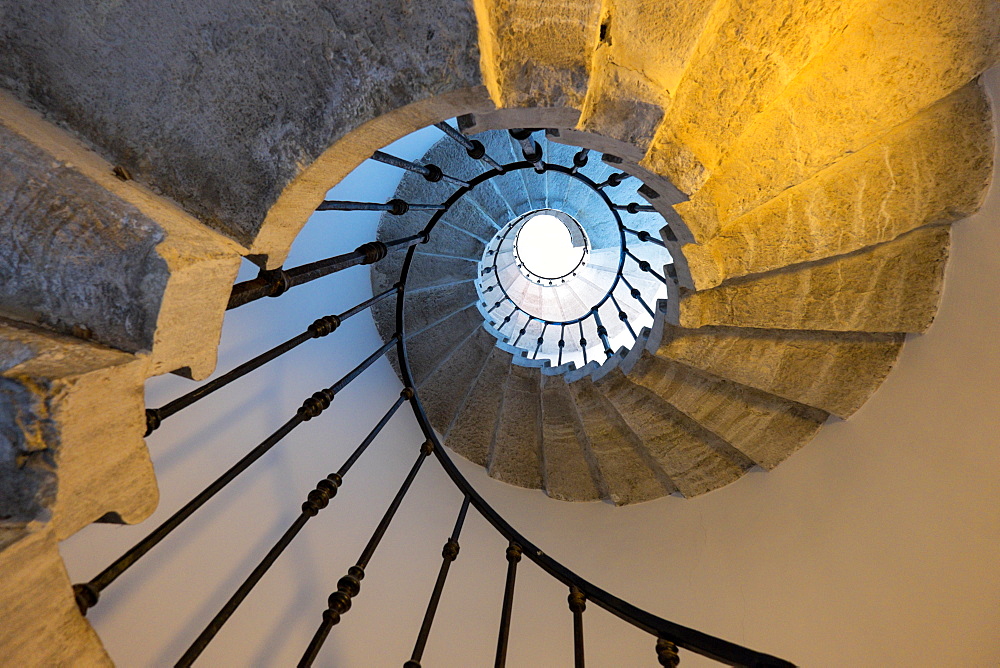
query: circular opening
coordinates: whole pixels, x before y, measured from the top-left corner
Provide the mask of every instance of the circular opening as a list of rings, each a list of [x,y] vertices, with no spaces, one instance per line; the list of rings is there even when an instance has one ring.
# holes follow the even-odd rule
[[[514,248],[524,270],[537,277],[548,280],[557,280],[572,273],[582,262],[586,252],[586,245],[581,234],[576,235],[577,241],[565,222],[551,214],[541,213],[524,222],[515,239]]]

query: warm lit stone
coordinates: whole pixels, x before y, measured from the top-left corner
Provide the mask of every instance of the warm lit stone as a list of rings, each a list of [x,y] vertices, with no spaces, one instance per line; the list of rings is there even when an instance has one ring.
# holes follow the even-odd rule
[[[587,88],[592,51],[597,41],[600,4],[598,0],[563,1],[554,4],[551,0],[474,0],[479,23],[483,73],[488,89],[499,107],[581,108]]]
[[[562,376],[542,376],[541,400],[542,414],[543,473],[544,489],[550,497],[571,501],[586,501],[600,498],[591,470],[589,453],[586,449],[584,431],[577,409]]]
[[[966,84],[1000,56],[1000,2],[996,0],[971,0],[963,3],[946,0],[884,0],[868,3],[826,47],[812,59],[789,86],[764,111],[747,124],[746,129],[697,195],[677,208],[689,223],[705,229],[721,226],[852,153],[858,151],[935,102]]]
[[[503,392],[503,403],[490,454],[488,470],[491,477],[518,486],[537,489],[542,488],[541,461],[541,436],[540,369],[512,365]]]
[[[59,553],[56,537],[50,527],[33,532],[15,529],[0,529],[0,571],[3,575],[3,586],[0,591],[0,645],[3,649],[3,664],[11,666],[113,666],[96,634],[78,610],[68,576]]]
[[[452,345],[450,353],[418,389],[421,390],[422,403],[433,427],[441,434],[447,433],[470,388],[478,376],[481,369],[496,340],[480,327],[456,345]]]
[[[0,445],[3,449],[0,491],[0,516],[19,524],[51,520],[57,538],[63,539],[101,517],[129,523],[141,521],[154,511],[159,496],[152,466],[142,435],[145,431],[143,385],[149,361],[136,356],[0,319]]]
[[[696,328],[705,325],[791,329],[882,332],[922,332],[930,325],[936,311],[949,245],[949,227],[933,226],[911,232],[895,240],[848,255],[735,281],[709,290],[685,294],[670,304],[673,321],[683,327]]]
[[[903,343],[904,335],[851,332],[826,332],[709,327],[686,329],[664,324],[663,337],[655,353],[658,357],[682,363],[721,378],[729,380],[846,418],[859,408],[879,386],[891,370]]]
[[[695,496],[732,482],[740,477],[751,464],[747,458],[717,436],[709,432],[659,398],[656,394],[644,387],[634,384],[618,370],[613,370],[595,384],[614,406],[628,427],[640,438],[644,449],[685,497]]]
[[[612,405],[597,389],[588,377],[568,384],[585,430],[588,445],[600,475],[600,483],[606,490],[607,497],[618,506],[654,499],[676,491],[676,487],[665,477],[660,469],[643,450],[641,442],[625,423]]]
[[[756,273],[851,252],[870,245],[888,241],[921,225],[955,221],[976,212],[989,185],[992,163],[992,132],[989,106],[978,83],[971,84],[933,106],[870,145],[732,222],[706,244],[684,246],[695,288],[708,289],[731,277]]]
[[[705,374],[685,365],[654,356],[646,352],[628,373],[629,380],[651,390],[669,404],[726,441],[765,469],[771,469],[811,439],[827,417],[827,413],[748,387]]]

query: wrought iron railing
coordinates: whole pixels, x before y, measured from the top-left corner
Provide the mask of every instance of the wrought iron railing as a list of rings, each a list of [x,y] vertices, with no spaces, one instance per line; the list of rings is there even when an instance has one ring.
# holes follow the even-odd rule
[[[336,472],[324,477],[306,496],[298,516],[263,557],[177,661],[176,666],[191,666],[307,523],[330,504],[348,473],[403,404],[409,404],[423,433],[414,462],[357,561],[337,583],[324,610],[316,612],[319,624],[298,665],[311,666],[329,635],[350,610],[352,599],[360,595],[366,568],[422,466],[432,456],[463,496],[454,527],[442,550],[442,563],[410,657],[403,666],[418,668],[448,576],[450,565],[458,557],[460,533],[470,507],[476,510],[506,541],[507,572],[494,661],[496,666],[505,666],[519,560],[524,556],[566,587],[572,620],[575,665],[584,666],[584,614],[588,602],[600,607],[651,636],[651,651],[662,666],[677,666],[680,650],[687,650],[733,666],[790,667],[788,662],[663,619],[622,600],[581,577],[551,557],[511,525],[483,499],[453,463],[431,426],[414,383],[407,354],[405,297],[407,280],[417,243],[428,240],[440,215],[466,191],[496,173],[526,169],[554,169],[542,163],[540,146],[530,144],[530,132],[515,134],[535,159],[501,166],[486,155],[480,144],[445,129],[471,156],[491,166],[490,171],[467,182],[456,179],[460,188],[441,205],[413,205],[324,202],[320,210],[360,208],[383,210],[398,215],[420,208],[437,212],[421,233],[389,244],[370,242],[352,253],[293,269],[264,272],[261,278],[234,286],[231,308],[265,296],[275,296],[295,285],[314,280],[346,267],[381,261],[390,247],[407,249],[397,285],[339,314],[319,318],[303,332],[160,408],[147,409],[147,423],[150,433],[164,420],[311,339],[330,335],[346,319],[394,296],[396,333],[336,382],[306,398],[291,417],[175,513],[89,581],[73,585],[78,606],[83,614],[99,603],[101,592],[128,572],[181,525],[302,423],[319,417],[346,388],[376,361],[393,349],[397,353],[403,386],[398,397]],[[434,178],[441,170],[377,153],[375,159]],[[586,163],[586,151],[574,158],[574,167],[560,168],[579,177],[580,162]],[[600,328],[600,316],[596,309],[593,314]]]

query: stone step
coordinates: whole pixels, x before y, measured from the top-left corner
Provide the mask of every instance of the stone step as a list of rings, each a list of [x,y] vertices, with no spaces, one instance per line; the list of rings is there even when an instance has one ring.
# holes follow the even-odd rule
[[[632,382],[617,368],[594,383],[615,408],[626,424],[639,438],[645,449],[681,494],[689,498],[712,490],[734,481],[754,464],[751,460],[716,435],[705,429],[648,389]]]
[[[848,255],[734,281],[709,290],[684,294],[670,303],[673,322],[689,328],[713,325],[742,327],[869,332],[922,332],[930,325],[936,311],[950,239],[950,229],[945,226],[934,226],[916,230],[889,242]]]
[[[517,486],[538,489],[542,488],[541,454],[541,390],[540,385],[541,373],[539,369],[513,365],[510,369],[503,391],[503,402],[491,447],[487,470],[491,477]]]
[[[132,353],[149,354],[149,375],[178,371],[201,380],[213,371],[223,315],[240,262],[239,247],[194,219],[176,205],[129,181],[123,181],[112,174],[112,166],[77,140],[3,94],[0,98],[0,141],[5,153],[0,169],[0,207],[5,213],[0,227],[7,242],[0,249],[0,314]]]
[[[432,425],[439,434],[446,435],[471,386],[476,379],[495,343],[493,337],[479,327],[454,348],[449,354],[418,388],[423,406]]]
[[[568,501],[587,501],[599,499],[602,495],[596,484],[594,472],[595,466],[590,460],[584,429],[574,401],[562,376],[543,375],[541,397],[542,433],[543,489],[550,497]]]
[[[96,520],[135,523],[153,513],[159,497],[151,461],[142,436],[145,430],[143,388],[150,360],[0,318],[0,447],[5,451],[0,460],[5,463],[0,471],[0,516],[5,526],[48,522],[58,539],[63,539]]]
[[[629,380],[654,392],[662,399],[708,430],[719,436],[764,469],[770,470],[811,439],[829,415],[824,411],[806,406],[754,389],[707,375],[690,367],[643,352],[640,358],[628,371]]]
[[[717,327],[686,329],[664,323],[662,337],[655,351],[656,356],[684,364],[713,375],[846,418],[855,412],[882,383],[894,364],[904,340],[902,334],[781,330]]]
[[[421,385],[439,365],[458,345],[483,324],[482,316],[475,305],[471,305],[450,315],[407,340],[407,354],[414,383]]]
[[[479,239],[484,243],[488,243],[506,220],[497,220],[489,216],[474,202],[470,196],[466,195],[455,202],[447,212],[442,217],[442,221],[467,232]],[[485,188],[487,184],[480,184],[479,189]]]
[[[492,444],[504,397],[503,391],[512,367],[512,355],[494,346],[490,351],[477,377],[469,390],[466,398],[446,435],[445,444],[450,448],[470,461],[485,467],[488,463]]]
[[[594,385],[589,376],[567,384],[584,429],[585,443],[592,456],[599,476],[597,483],[602,497],[610,500],[617,505],[625,505],[654,499],[678,491],[672,482],[668,480],[659,466],[644,449],[641,442],[624,421],[613,406]]]

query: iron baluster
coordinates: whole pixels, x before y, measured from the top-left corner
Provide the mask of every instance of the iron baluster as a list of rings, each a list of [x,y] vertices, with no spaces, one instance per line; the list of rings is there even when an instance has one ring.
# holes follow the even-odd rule
[[[642,212],[654,212],[657,210],[651,205],[641,205],[636,202],[632,202],[626,205],[616,204],[612,205],[615,210],[620,211],[624,211],[631,214],[636,214]]]
[[[329,596],[327,609],[323,612],[322,621],[310,642],[299,664],[300,668],[311,666],[332,628],[351,607],[353,598],[360,592],[360,584],[365,575],[365,570],[408,490],[420,469],[423,462],[434,449],[433,441],[427,440],[422,444],[418,457],[370,539],[356,565],[348,569],[348,573],[338,581],[336,591]]]
[[[375,151],[371,159],[421,175],[426,180],[430,182],[437,182],[443,180],[454,185],[462,187],[468,187],[469,183],[460,179],[444,174],[438,166],[431,164],[422,165],[379,151]]]
[[[586,606],[586,598],[582,591],[574,585],[570,587],[568,599],[569,607],[573,615],[574,639],[574,664],[575,668],[585,668],[584,655],[583,620],[582,615]]]
[[[653,238],[649,232],[645,231],[638,231],[626,227],[621,228],[626,232],[635,235],[640,241],[654,244],[666,248],[666,244],[660,239]]]
[[[489,165],[500,173],[504,173],[504,168],[487,154],[485,148],[482,143],[477,140],[471,140],[459,131],[446,122],[435,123],[436,127],[465,148],[467,153],[470,158],[483,161]]]
[[[657,640],[656,647],[658,661],[661,666],[669,668],[677,668],[680,662],[680,658],[676,644],[666,639],[661,638]]]
[[[560,330],[560,338],[558,342],[558,355],[557,366],[561,366],[562,364],[563,348],[564,350],[565,342],[564,337],[566,324],[562,324]]]
[[[541,347],[544,342],[544,336],[548,326],[550,322],[546,321],[543,321],[543,327],[541,333],[537,339],[537,344],[534,352],[533,359],[536,359]]]
[[[411,658],[404,664],[404,668],[421,668],[420,663],[445,583],[451,564],[457,557],[460,549],[459,542],[460,533],[468,510],[470,501],[468,497],[464,497],[462,505],[452,533],[442,549],[442,563],[425,614]]]
[[[393,199],[384,204],[376,203],[330,200],[325,201],[317,207],[316,211],[384,211],[397,216],[403,215],[409,211],[443,211],[447,209],[443,204],[409,203],[399,199]]]
[[[500,624],[495,664],[495,668],[504,668],[506,661],[507,649],[512,611],[513,599],[517,565],[521,558],[522,552],[521,547],[511,541],[506,551],[506,557],[508,564]]]
[[[601,340],[604,346],[604,352],[608,358],[612,357],[614,353],[611,349],[607,333],[607,329],[604,327],[600,317],[598,307],[595,307],[592,311],[597,327],[597,333]]]
[[[308,495],[301,508],[301,513],[196,639],[177,663],[176,667],[186,667],[191,665],[203,651],[239,606],[308,521],[328,505],[331,499],[335,497],[348,471],[374,440],[404,402],[412,398],[414,394],[413,388],[404,388],[397,400],[336,473],[332,473],[318,483]]]
[[[544,162],[542,160],[542,149],[539,143],[531,139],[532,133],[532,129],[520,128],[509,130],[510,136],[520,143],[523,158],[529,162],[537,173],[542,173],[545,168]]]
[[[407,248],[418,243],[425,243],[429,237],[425,232],[387,242],[376,241],[363,244],[353,252],[336,256],[290,269],[261,270],[256,278],[234,285],[226,310],[235,308],[264,297],[277,297],[291,288],[330,274],[361,264],[372,264],[384,258],[390,250]]]
[[[627,313],[621,308],[613,294],[609,294],[610,298],[614,306],[617,310],[619,319],[625,324],[634,341],[638,339],[631,324],[629,321]]]
[[[621,279],[630,292],[630,295],[638,301],[648,313],[650,317],[655,317],[653,312],[644,300],[639,290],[630,284],[626,277],[622,273]]]
[[[582,149],[576,153],[573,158],[573,165],[569,173],[573,175],[577,174],[578,171],[588,164],[588,157],[589,149]]]
[[[516,347],[518,343],[522,336],[526,333],[528,325],[534,320],[534,317],[529,315],[529,318],[519,331],[518,335],[512,345]]]
[[[667,280],[653,269],[651,267],[650,263],[644,260],[638,258],[627,249],[625,249],[627,256],[634,260],[642,271],[653,275],[661,282],[665,285],[667,284]],[[671,264],[666,266],[671,268],[667,271],[673,270],[673,265]]]
[[[579,342],[582,350],[584,365],[588,364],[587,363],[587,340],[585,337],[583,327],[583,321],[581,320],[577,323],[579,324],[580,334],[581,337]]]
[[[623,172],[617,172],[609,175],[607,180],[595,186],[598,190],[602,190],[607,187],[617,187],[631,175]],[[614,205],[612,205],[613,209]]]
[[[391,339],[340,380],[328,388],[315,393],[303,402],[296,414],[190,501],[90,581],[73,586],[77,605],[83,614],[97,603],[101,592],[180,525],[210,499],[259,459],[298,425],[320,415],[329,406],[336,394],[340,391],[397,343],[398,335],[394,335]]]
[[[302,333],[278,345],[213,380],[158,408],[146,409],[146,436],[150,435],[166,419],[219,389],[311,339],[327,336],[339,328],[342,323],[350,317],[399,292],[399,284],[365,301],[338,315],[330,315],[317,319]]]

